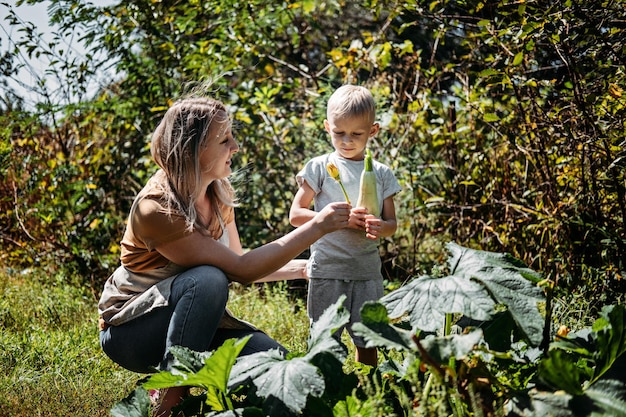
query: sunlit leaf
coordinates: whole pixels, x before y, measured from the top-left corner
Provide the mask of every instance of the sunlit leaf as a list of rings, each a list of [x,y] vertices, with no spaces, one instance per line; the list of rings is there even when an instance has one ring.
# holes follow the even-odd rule
[[[287,360],[276,350],[265,352],[261,352],[243,357],[237,363],[233,369],[233,376],[229,383],[231,387],[236,387],[250,381],[254,384],[258,395],[267,399],[276,398],[294,412],[300,412],[305,406],[308,395],[318,396],[322,394],[325,386],[323,376],[319,373],[317,368],[311,364],[304,358],[294,358]]]
[[[518,327],[535,347],[541,343],[544,320],[539,308],[539,303],[545,300],[543,292],[535,283],[539,281],[542,276],[529,268],[520,261],[505,253],[497,253],[474,250],[462,247],[450,242],[447,246],[452,255],[449,260],[452,275],[480,282],[489,292],[494,301],[507,307]]]
[[[463,359],[471,352],[475,349],[482,339],[483,335],[482,330],[476,330],[466,334],[441,337],[428,336],[420,341],[423,348],[427,351],[429,355],[439,363],[447,364],[451,358],[459,359]]]
[[[412,341],[410,332],[391,325],[387,313],[386,307],[379,303],[366,302],[361,309],[361,321],[353,324],[352,329],[355,334],[363,337],[366,342],[366,347],[383,347],[390,349],[413,351],[416,347]]]
[[[446,313],[460,313],[477,320],[489,320],[493,314],[495,304],[484,287],[478,283],[467,279],[459,279],[453,276],[438,278],[424,276],[416,279],[384,296],[380,301],[389,310],[389,317],[393,319],[400,318],[407,313],[412,328],[429,332],[433,332],[443,327]]]
[[[132,392],[128,397],[116,404],[111,408],[110,413],[113,417],[144,417],[149,414],[150,404],[150,400],[148,392],[146,389],[139,387]]]
[[[267,408],[273,410],[284,405],[291,411],[299,413],[305,406],[310,395],[317,397],[321,396],[325,388],[324,377],[320,371],[313,363],[319,358],[328,355],[334,358],[335,363],[340,363],[345,358],[346,350],[332,335],[348,322],[349,314],[342,306],[345,296],[341,296],[339,300],[325,311],[318,321],[312,325],[309,338],[309,350],[305,356],[286,359],[276,350],[265,352],[260,352],[240,358],[233,368],[229,385],[232,389],[251,382],[256,389],[256,395],[265,398]]]
[[[425,276],[413,280],[406,285],[386,295],[379,301],[386,306],[390,318],[399,318],[406,314],[413,328],[431,332],[443,327],[444,318],[447,313],[461,313],[473,319],[483,321],[491,319],[495,313],[496,304],[502,304],[508,308],[518,327],[533,344],[538,345],[542,338],[543,319],[539,311],[538,302],[543,301],[543,294],[529,278],[538,279],[538,274],[531,270],[509,255],[473,250],[449,242],[448,247],[451,253],[449,261],[451,275],[439,278]]]

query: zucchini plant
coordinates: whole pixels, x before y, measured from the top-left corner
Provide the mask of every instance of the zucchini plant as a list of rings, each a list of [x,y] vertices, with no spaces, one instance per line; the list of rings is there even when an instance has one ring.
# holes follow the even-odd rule
[[[542,277],[509,255],[475,250],[448,243],[450,255],[445,274],[418,277],[375,302],[368,303],[362,307],[362,322],[355,324],[354,331],[365,338],[369,347],[377,347],[385,358],[376,369],[366,367],[348,372],[343,367],[348,348],[332,334],[348,322],[348,314],[342,307],[343,297],[311,326],[306,354],[282,356],[277,350],[237,357],[247,339],[231,340],[213,352],[195,352],[179,347],[171,350],[177,361],[172,370],[155,374],[144,380],[134,392],[111,410],[114,416],[136,417],[149,415],[149,398],[147,390],[175,386],[197,387],[196,392],[179,407],[186,415],[207,416],[424,416],[546,416],[626,416],[626,311],[622,305],[606,306],[592,327],[567,334],[555,332],[549,317],[545,317],[546,297],[541,287]]]

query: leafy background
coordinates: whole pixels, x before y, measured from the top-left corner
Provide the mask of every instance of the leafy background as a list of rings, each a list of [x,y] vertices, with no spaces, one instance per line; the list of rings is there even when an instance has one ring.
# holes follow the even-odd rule
[[[9,5],[3,24],[18,28],[0,62],[3,90],[0,110],[0,231],[2,264],[18,268],[41,267],[54,273],[62,269],[66,280],[91,287],[95,293],[117,262],[121,234],[132,197],[154,170],[148,151],[150,134],[168,106],[201,80],[213,79],[211,94],[231,106],[241,147],[237,160],[241,205],[237,213],[243,243],[252,248],[290,231],[287,214],[296,186],[293,176],[309,157],[331,149],[322,127],[326,97],[339,85],[348,82],[369,86],[378,102],[382,131],[372,142],[374,157],[392,166],[404,189],[397,197],[399,231],[380,245],[388,283],[403,282],[442,263],[444,242],[453,241],[468,247],[510,253],[550,280],[559,291],[584,293],[607,304],[623,291],[626,253],[625,142],[625,75],[626,37],[623,2],[547,1],[522,2],[476,1],[198,1],[182,2],[138,0],[100,7],[84,1],[52,0],[47,11],[57,35],[45,43],[32,23],[20,20]],[[25,64],[24,56],[49,58],[48,74],[68,81],[54,91],[44,78],[29,87],[40,99],[32,108],[5,83]],[[85,43],[88,52],[83,56],[70,55],[61,39],[69,37]],[[92,83],[105,70],[114,75],[95,90]]]

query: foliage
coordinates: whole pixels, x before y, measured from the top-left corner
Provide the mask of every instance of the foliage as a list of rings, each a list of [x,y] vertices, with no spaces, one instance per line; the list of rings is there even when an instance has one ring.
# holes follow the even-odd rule
[[[222,0],[179,2],[136,0],[100,6],[81,0],[51,0],[48,13],[56,29],[51,40],[44,39],[32,23],[20,20],[8,3],[3,22],[18,30],[0,59],[0,84],[5,85],[30,58],[47,58],[47,68],[29,88],[40,98],[32,105],[6,87],[0,102],[0,231],[2,263],[19,268],[36,266],[65,290],[67,283],[87,284],[95,293],[118,261],[119,243],[132,197],[155,169],[148,152],[149,136],[168,105],[204,80],[213,80],[208,92],[230,105],[241,147],[236,183],[242,202],[237,214],[243,244],[252,248],[288,231],[287,213],[295,189],[294,174],[311,156],[331,150],[322,128],[326,98],[336,86],[349,82],[367,85],[376,97],[382,132],[370,143],[375,158],[392,166],[405,190],[396,197],[399,229],[394,237],[381,242],[384,272],[392,291],[378,304],[365,306],[361,331],[387,360],[377,369],[342,370],[341,342],[329,354],[313,353],[316,347],[332,342],[329,329],[320,329],[316,341],[287,359],[266,354],[245,359],[255,366],[248,372],[237,364],[220,368],[236,385],[207,385],[193,407],[221,404],[223,415],[258,415],[315,410],[318,415],[620,415],[624,406],[623,307],[616,302],[624,288],[626,249],[625,117],[626,37],[623,2],[570,0],[517,2],[467,0],[253,1]],[[96,357],[93,333],[75,326],[58,304],[80,317],[85,305],[28,293],[27,300],[11,293],[2,309],[4,365],[11,392],[1,395],[4,410],[28,402],[14,393],[57,392],[58,379],[73,382],[58,398],[78,398],[75,410],[90,406],[80,392],[93,379],[115,371],[100,364],[85,380],[70,362],[82,356]],[[262,371],[279,378],[304,377],[307,383],[292,397]],[[554,316],[590,325],[555,339]],[[141,388],[125,403],[144,411],[149,399]],[[73,55],[63,40],[69,37],[86,45],[85,55]],[[236,356],[227,348],[201,360],[227,361]],[[181,351],[181,360],[190,360],[183,379],[203,369]],[[21,319],[18,308],[47,323],[43,328]],[[445,268],[443,246],[448,240],[457,242]],[[469,247],[513,255],[478,252]],[[58,89],[47,80],[62,80]]]
[[[526,301],[534,306],[511,313],[519,307],[512,298],[500,298],[498,307],[491,301],[499,295],[457,287],[458,297],[475,300],[477,305],[490,306],[484,310],[466,309],[467,302],[448,303],[442,293],[430,292],[431,302],[445,315],[462,312],[479,318],[455,334],[442,325],[437,333],[428,320],[415,320],[423,311],[419,301],[423,287],[410,283],[375,302],[367,303],[362,310],[362,323],[355,324],[354,330],[367,341],[367,346],[382,350],[387,360],[377,368],[358,373],[345,373],[342,368],[347,348],[332,334],[347,321],[347,312],[342,308],[343,296],[312,325],[306,354],[284,356],[276,351],[260,352],[234,360],[247,340],[231,340],[214,352],[200,353],[181,348],[172,349],[172,353],[178,360],[173,369],[154,374],[115,408],[117,414],[131,417],[147,415],[146,389],[185,385],[199,387],[204,390],[183,403],[182,408],[197,416],[288,416],[305,415],[328,416],[363,415],[479,415],[536,416],[549,414],[564,416],[598,416],[623,415],[626,402],[623,368],[626,364],[625,309],[622,305],[605,306],[593,326],[568,335],[551,333],[548,348],[543,351],[532,345],[544,332],[526,324],[533,321],[541,295],[533,290],[538,275],[509,255],[477,251],[449,244],[451,273],[458,279],[473,279],[485,288],[510,287],[512,281],[531,295]],[[498,332],[489,331],[492,326],[500,328]],[[447,276],[432,280],[449,281]],[[415,283],[429,278],[416,278]],[[402,319],[394,319],[401,312]]]
[[[241,205],[236,213],[244,246],[255,247],[290,230],[286,216],[296,187],[293,176],[308,158],[331,149],[322,128],[326,98],[335,87],[348,81],[368,86],[376,97],[382,131],[371,143],[375,158],[392,166],[405,190],[397,196],[399,227],[395,237],[381,241],[384,272],[389,281],[403,282],[440,264],[443,242],[452,240],[468,247],[510,253],[545,275],[556,293],[588,292],[612,304],[623,289],[626,252],[626,197],[624,171],[626,32],[618,17],[624,14],[624,2],[570,0],[525,2],[421,0],[415,1],[234,1],[176,2],[137,0],[100,6],[81,0],[50,0],[49,16],[56,29],[52,41],[45,41],[31,22],[20,21],[9,4],[5,21],[19,32],[0,61],[3,82],[26,64],[25,58],[44,57],[50,62],[45,74],[65,82],[55,91],[42,74],[33,89],[42,99],[31,109],[10,90],[3,96],[0,128],[2,261],[12,265],[69,268],[72,276],[96,288],[116,265],[121,235],[131,198],[155,169],[148,156],[149,135],[166,108],[200,81],[213,80],[209,93],[225,101],[232,110],[241,147],[237,180]],[[83,57],[68,53],[62,39],[79,39],[87,48]]]
[[[411,168],[413,197],[430,220],[427,226],[439,233],[447,233],[452,240],[486,249],[509,251],[564,286],[588,285],[622,286],[625,216],[623,151],[624,143],[624,49],[626,33],[616,20],[625,10],[622,2],[589,2],[565,0],[530,2],[417,2],[398,17],[399,38],[415,40],[420,34],[422,53],[416,65],[403,68],[404,85],[415,79],[414,95],[396,96],[398,104],[410,111],[396,113],[405,117],[406,134],[396,136],[411,138],[410,145],[419,148]],[[578,282],[583,264],[607,272],[603,284]]]

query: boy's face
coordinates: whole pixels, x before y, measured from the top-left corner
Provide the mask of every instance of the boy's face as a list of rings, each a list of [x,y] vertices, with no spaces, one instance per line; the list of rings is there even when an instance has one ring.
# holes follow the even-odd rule
[[[379,129],[379,124],[371,122],[367,116],[358,116],[356,117],[330,118],[324,121],[325,130],[330,134],[333,146],[339,155],[345,159],[356,160],[363,160],[365,151],[369,138],[375,135]]]

